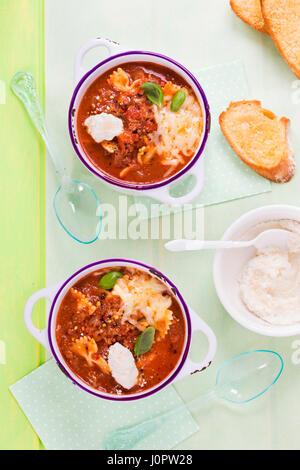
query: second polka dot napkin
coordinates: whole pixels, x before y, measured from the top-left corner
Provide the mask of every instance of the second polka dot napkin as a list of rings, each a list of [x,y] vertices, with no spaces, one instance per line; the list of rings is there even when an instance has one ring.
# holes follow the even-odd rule
[[[205,153],[205,187],[198,199],[194,203],[195,207],[200,205],[205,206],[216,204],[271,191],[271,183],[251,170],[247,165],[242,162],[230,147],[222,133],[219,124],[219,116],[229,105],[231,101],[235,101],[251,99],[246,78],[243,62],[236,61],[228,64],[211,67],[195,73],[196,78],[198,79],[206,94],[211,109],[211,130]],[[148,209],[148,217],[139,217],[144,218],[151,217],[151,203],[156,202],[152,199],[144,197],[135,197],[135,201],[144,204]],[[186,183],[178,183],[177,196],[186,193],[188,178]],[[168,214],[171,209],[161,206],[161,215]],[[172,211],[177,211],[175,207]]]
[[[182,404],[182,401],[172,385],[154,396],[135,402],[113,403],[87,394],[74,385],[60,371],[54,360],[51,360],[9,388],[34,428],[47,450],[103,450],[104,440],[108,433],[123,427],[130,426],[149,418],[160,414]],[[177,414],[165,420],[162,427],[139,442],[134,449],[153,450],[169,450],[198,431],[199,427],[186,408]]]

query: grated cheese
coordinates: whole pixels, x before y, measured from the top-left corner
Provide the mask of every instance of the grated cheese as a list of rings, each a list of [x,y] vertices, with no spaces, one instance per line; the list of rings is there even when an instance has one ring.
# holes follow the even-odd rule
[[[172,97],[171,95],[166,95],[162,108],[154,107],[155,119],[159,128],[153,136],[153,139],[158,155],[163,157],[161,162],[166,165],[176,166],[185,162],[184,157],[191,157],[196,151],[199,144],[203,129],[203,118],[201,109],[199,104],[195,97],[186,90],[186,99],[184,103],[181,107],[178,112],[172,112],[170,108],[170,104]]]
[[[135,326],[142,331],[148,326],[154,326],[160,333],[163,338],[168,331],[173,318],[172,312],[170,309],[172,302],[171,297],[162,295],[166,290],[165,286],[155,278],[140,274],[139,276],[134,276],[130,279],[128,275],[118,280],[113,289],[112,294],[120,297],[122,301],[122,322],[128,322]]]

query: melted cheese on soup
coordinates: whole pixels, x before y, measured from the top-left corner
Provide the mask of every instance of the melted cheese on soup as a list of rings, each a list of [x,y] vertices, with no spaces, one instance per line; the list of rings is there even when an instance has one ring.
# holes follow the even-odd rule
[[[172,322],[173,316],[171,309],[172,301],[171,297],[167,292],[165,286],[155,278],[146,276],[142,274],[131,278],[127,275],[117,281],[113,290],[112,294],[120,297],[122,301],[121,313],[123,323],[127,321],[142,331],[149,326],[154,326],[160,332],[161,338],[166,335]]]
[[[199,104],[195,97],[186,90],[186,100],[177,113],[170,110],[170,103],[173,97],[172,95],[166,95],[164,101],[163,106],[159,108],[155,106],[154,109],[155,119],[159,128],[153,137],[157,152],[162,158],[163,165],[175,166],[186,161],[184,157],[191,157],[196,151],[199,144],[203,128],[203,122],[201,109]]]

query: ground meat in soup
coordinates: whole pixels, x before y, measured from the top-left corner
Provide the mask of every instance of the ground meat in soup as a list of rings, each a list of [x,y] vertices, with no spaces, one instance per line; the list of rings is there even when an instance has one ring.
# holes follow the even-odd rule
[[[77,115],[77,128],[79,140],[87,156],[96,167],[111,177],[131,183],[144,184],[156,183],[172,176],[185,167],[191,161],[200,142],[203,129],[203,118],[201,108],[195,94],[192,89],[179,75],[165,67],[150,63],[126,63],[107,72],[95,80],[82,98]],[[102,113],[110,114],[122,120],[123,126],[123,132],[110,141],[96,142],[89,133],[86,124],[88,118]],[[154,104],[148,99],[142,85],[146,82],[151,82],[160,86],[165,96],[161,109]],[[171,113],[170,106],[172,97],[183,88],[187,95],[186,102],[180,113]],[[182,117],[182,123],[179,119],[176,126],[173,130],[173,135],[164,135],[169,123],[174,121],[175,114],[177,118]]]
[[[134,354],[134,346],[138,337],[148,324],[142,312],[136,313],[126,312],[128,320],[124,321],[125,310],[122,306],[122,299],[112,291],[108,291],[99,286],[100,279],[108,272],[117,270],[124,276],[122,282],[128,282],[142,275],[144,280],[150,280],[153,276],[142,274],[139,270],[120,267],[116,267],[95,272],[85,277],[75,284],[68,292],[62,302],[58,313],[56,327],[56,335],[58,346],[66,363],[74,373],[90,386],[100,391],[113,394],[124,395],[142,392],[158,384],[166,378],[176,366],[182,353],[185,335],[185,324],[180,307],[174,295],[166,289],[164,285],[161,286],[162,295],[170,299],[169,317],[167,321],[162,320],[156,324],[156,330],[154,344],[148,352],[135,359],[135,363],[138,370],[138,380],[135,386],[129,390],[123,388],[106,369],[109,347],[118,342]],[[88,358],[77,352],[82,350],[86,352],[89,346],[92,352]],[[81,349],[76,349],[73,345],[79,345]]]

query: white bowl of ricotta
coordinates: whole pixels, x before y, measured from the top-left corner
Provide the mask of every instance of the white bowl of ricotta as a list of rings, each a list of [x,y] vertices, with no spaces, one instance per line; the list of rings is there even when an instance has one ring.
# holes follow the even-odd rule
[[[258,334],[275,337],[287,337],[300,334],[300,208],[287,205],[275,205],[259,208],[245,214],[232,224],[225,233],[221,240],[227,241],[252,240],[263,231],[275,228],[285,229],[293,233],[293,242],[286,252],[272,246],[271,241],[269,246],[260,253],[253,247],[247,248],[224,250],[218,250],[215,255],[214,266],[214,282],[218,296],[223,306],[231,316],[235,320],[246,328]],[[297,242],[299,237],[299,247]]]

